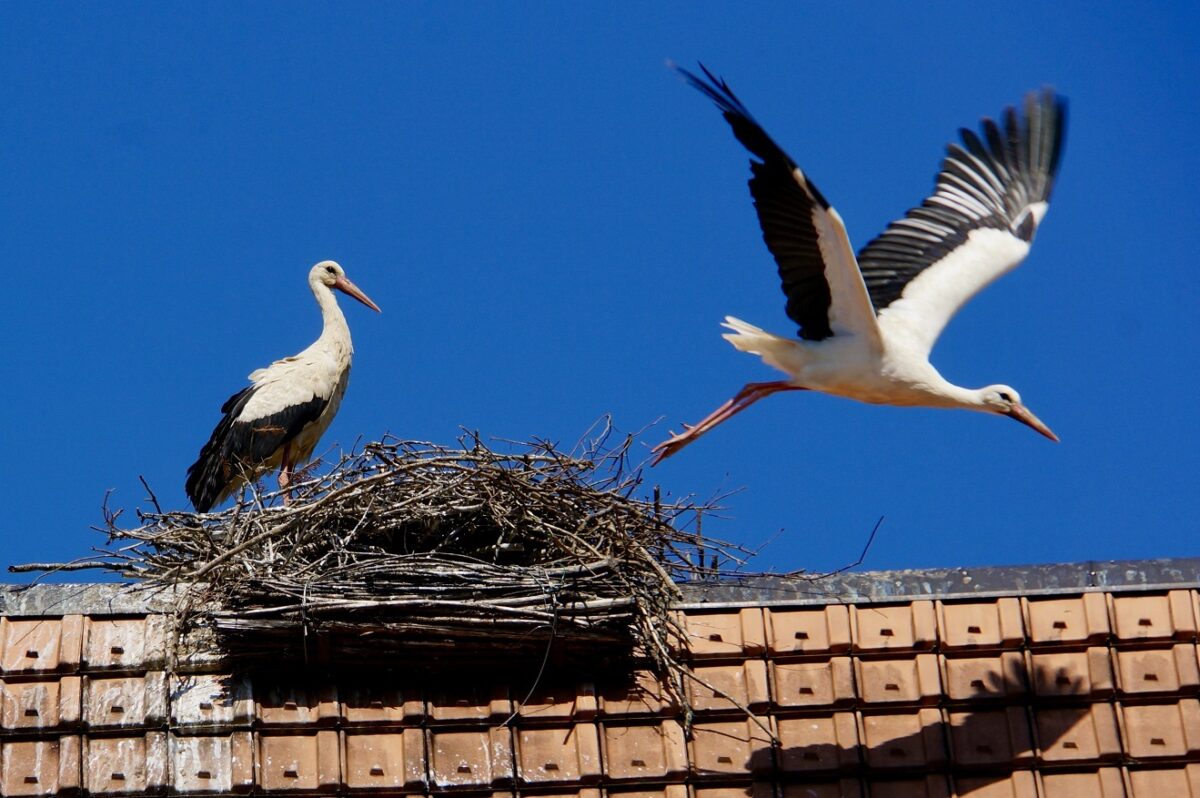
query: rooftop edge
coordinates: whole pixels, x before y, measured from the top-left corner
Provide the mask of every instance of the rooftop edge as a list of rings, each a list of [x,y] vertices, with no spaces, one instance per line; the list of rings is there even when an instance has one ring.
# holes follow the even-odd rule
[[[1200,557],[984,567],[965,567],[745,577],[724,574],[717,580],[684,583],[681,607],[699,607],[886,603],[936,598],[945,600],[994,597],[1004,595],[1053,595],[1093,591],[1158,590],[1200,587]],[[0,615],[29,617],[74,614],[103,615],[132,615],[172,612],[177,605],[175,587],[153,587],[136,583],[58,583],[0,586]]]

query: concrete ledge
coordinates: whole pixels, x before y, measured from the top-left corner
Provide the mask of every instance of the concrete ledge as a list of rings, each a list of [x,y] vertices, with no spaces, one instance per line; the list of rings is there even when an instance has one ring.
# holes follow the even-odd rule
[[[12,617],[19,616],[56,616],[70,614],[86,614],[95,616],[116,615],[141,615],[155,613],[168,613],[176,608],[174,587],[154,588],[132,583],[57,583],[59,584],[11,585],[0,586],[0,615]]]
[[[835,603],[877,603],[927,599],[983,598],[1010,595],[1053,595],[1103,590],[1107,591],[1200,588],[1200,557],[1127,561],[1093,561],[1081,563],[860,572],[849,572],[828,576],[723,578],[719,581],[690,583],[683,586],[685,606],[801,604],[820,605]]]
[[[1097,561],[1068,564],[851,572],[828,576],[724,577],[717,581],[682,584],[684,598],[681,606],[818,605],[837,603],[878,603],[928,599],[986,598],[995,596],[1072,594],[1100,590],[1113,591],[1132,590],[1145,591],[1200,587],[1200,557],[1130,561]],[[176,588],[151,588],[135,583],[63,583],[0,586],[0,615],[36,617],[71,614],[108,615],[131,615],[171,612],[176,606]]]

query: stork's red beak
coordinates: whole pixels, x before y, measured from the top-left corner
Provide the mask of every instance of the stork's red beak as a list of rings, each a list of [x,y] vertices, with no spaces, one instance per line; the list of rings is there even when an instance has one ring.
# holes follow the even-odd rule
[[[1020,404],[1014,404],[1012,408],[1007,415],[1030,427],[1039,433],[1053,441],[1059,442],[1058,436],[1046,425],[1024,406]]]
[[[354,298],[377,312],[381,312],[381,309],[355,285],[348,279],[344,276],[339,276],[333,284],[333,287]]]

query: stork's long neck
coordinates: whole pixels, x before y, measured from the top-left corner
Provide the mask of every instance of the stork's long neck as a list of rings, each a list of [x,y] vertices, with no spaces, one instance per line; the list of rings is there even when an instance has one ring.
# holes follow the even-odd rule
[[[947,380],[928,362],[913,362],[909,360],[892,367],[888,374],[893,390],[900,392],[883,400],[884,404],[910,404],[916,406],[948,408],[984,409],[984,391],[959,386]]]
[[[927,387],[931,401],[927,402],[931,406],[937,406],[949,408],[961,408],[979,410],[985,409],[984,390],[967,388],[956,385],[944,379],[938,374],[936,380],[931,380]]]
[[[313,281],[311,286],[322,314],[323,328],[317,343],[330,350],[336,357],[348,360],[353,352],[353,348],[349,329],[344,316],[331,289],[322,282]]]

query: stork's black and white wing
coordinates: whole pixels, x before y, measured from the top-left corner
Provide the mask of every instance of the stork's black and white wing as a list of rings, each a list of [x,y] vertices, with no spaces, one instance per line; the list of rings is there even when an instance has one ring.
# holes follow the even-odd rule
[[[1002,125],[985,118],[981,125],[982,138],[966,128],[959,130],[963,145],[949,144],[932,196],[891,225],[860,252],[857,260],[882,329],[888,339],[907,342],[914,350],[927,355],[947,322],[968,300],[994,280],[1017,266],[1028,254],[1036,230],[1045,214],[1062,152],[1066,120],[1066,101],[1047,90],[1027,96],[1023,114],[1011,107],[1006,110]]]
[[[264,468],[278,465],[282,448],[297,437],[306,427],[319,421],[329,405],[337,387],[317,377],[308,379],[280,379],[293,370],[298,358],[290,358],[251,374],[253,384],[230,397],[221,407],[223,417],[202,449],[196,462],[188,469],[185,490],[198,512],[206,512],[225,498],[243,481],[254,478]]]
[[[724,81],[717,78],[701,65],[707,80],[676,66],[685,79],[717,104],[738,140],[759,160],[751,160],[750,187],[765,242],[776,261],[787,303],[786,314],[798,325],[800,338],[816,342],[835,335],[861,335],[868,346],[879,347],[879,335],[874,313],[841,218],[791,158],[770,138]]]

